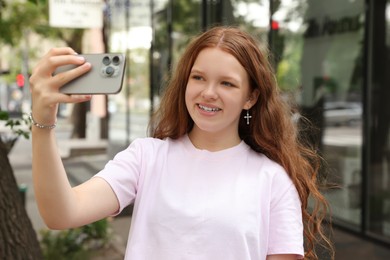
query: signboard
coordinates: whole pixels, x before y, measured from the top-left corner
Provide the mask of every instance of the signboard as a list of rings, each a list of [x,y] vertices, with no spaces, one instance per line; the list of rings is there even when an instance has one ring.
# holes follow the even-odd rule
[[[49,23],[51,27],[72,28],[83,28],[87,29],[92,28],[102,28],[103,24],[103,9],[104,5],[103,0],[49,0]]]
[[[302,96],[301,105],[309,107],[315,105],[321,98],[330,97],[342,100],[346,98],[351,85],[351,81],[356,63],[359,59],[359,55],[362,51],[363,31],[364,29],[362,17],[362,10],[364,10],[364,1],[349,1],[329,0],[325,2],[314,0],[307,0],[308,8],[305,14],[305,19],[307,28],[304,35],[304,41],[301,60],[302,82]]]

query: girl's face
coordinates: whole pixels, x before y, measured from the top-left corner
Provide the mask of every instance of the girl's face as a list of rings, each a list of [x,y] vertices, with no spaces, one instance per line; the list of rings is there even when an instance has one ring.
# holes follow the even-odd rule
[[[185,97],[186,105],[190,115],[194,122],[194,127],[192,131],[200,131],[197,133],[209,133],[216,134],[220,137],[238,138],[238,127],[240,116],[242,110],[251,108],[257,99],[257,91],[250,93],[249,78],[244,68],[234,56],[217,48],[205,48],[199,54],[191,70],[186,89]]]

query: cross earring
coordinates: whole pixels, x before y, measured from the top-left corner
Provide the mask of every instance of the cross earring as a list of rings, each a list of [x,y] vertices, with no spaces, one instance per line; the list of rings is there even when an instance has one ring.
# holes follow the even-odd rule
[[[246,110],[246,115],[244,117],[247,121],[247,125],[251,124],[250,123],[250,118],[251,118],[253,117],[249,114],[249,110]]]

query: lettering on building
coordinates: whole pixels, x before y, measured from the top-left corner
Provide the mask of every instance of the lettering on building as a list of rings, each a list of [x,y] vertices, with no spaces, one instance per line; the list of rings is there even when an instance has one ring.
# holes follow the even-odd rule
[[[308,19],[306,22],[308,27],[304,35],[305,38],[312,38],[326,36],[333,36],[333,35],[346,33],[358,31],[362,27],[362,23],[359,15],[354,15],[356,16],[344,17],[337,19],[330,18],[329,16],[325,16],[322,21],[319,21],[315,18]]]

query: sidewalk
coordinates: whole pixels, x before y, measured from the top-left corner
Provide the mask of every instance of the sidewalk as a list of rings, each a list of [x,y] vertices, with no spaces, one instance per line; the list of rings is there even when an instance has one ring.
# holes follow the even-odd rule
[[[91,142],[87,140],[70,141],[69,136],[70,126],[64,123],[59,122],[56,133],[59,140],[58,145],[62,154],[65,167],[68,173],[70,182],[74,185],[86,180],[99,171],[109,159],[103,148],[108,144],[104,142]],[[33,191],[31,173],[31,164],[32,160],[31,151],[31,141],[26,139],[20,138],[11,152],[9,156],[17,182],[27,186],[26,207],[34,228],[38,231],[47,228],[40,217],[36,204]],[[334,238],[337,260],[361,260],[365,259],[376,260],[385,260],[390,259],[390,249],[372,242],[364,240],[354,235],[334,227]],[[114,257],[102,254],[101,259],[105,259],[116,260],[123,259],[130,225],[131,216],[121,215],[114,218],[111,224],[114,234],[112,243],[115,245],[116,252]],[[71,151],[72,147],[77,148],[76,151]]]
[[[60,119],[56,131],[58,142],[59,152],[63,160],[64,166],[67,171],[69,180],[72,185],[76,185],[90,178],[104,167],[104,166],[109,159],[106,154],[107,141],[77,140],[70,140],[69,137],[71,128],[65,121]],[[31,141],[21,137],[16,143],[9,155],[9,159],[14,171],[15,177],[19,185],[23,185],[27,188],[26,199],[26,209],[34,228],[38,235],[40,230],[48,229],[44,223],[39,213],[36,203],[33,189],[31,167],[32,162]],[[126,243],[131,220],[130,216],[121,215],[112,219],[110,223],[113,233],[111,244],[114,245],[108,251],[92,259],[97,260],[109,259],[112,260],[119,260],[124,258]],[[112,255],[105,255],[110,252]]]

